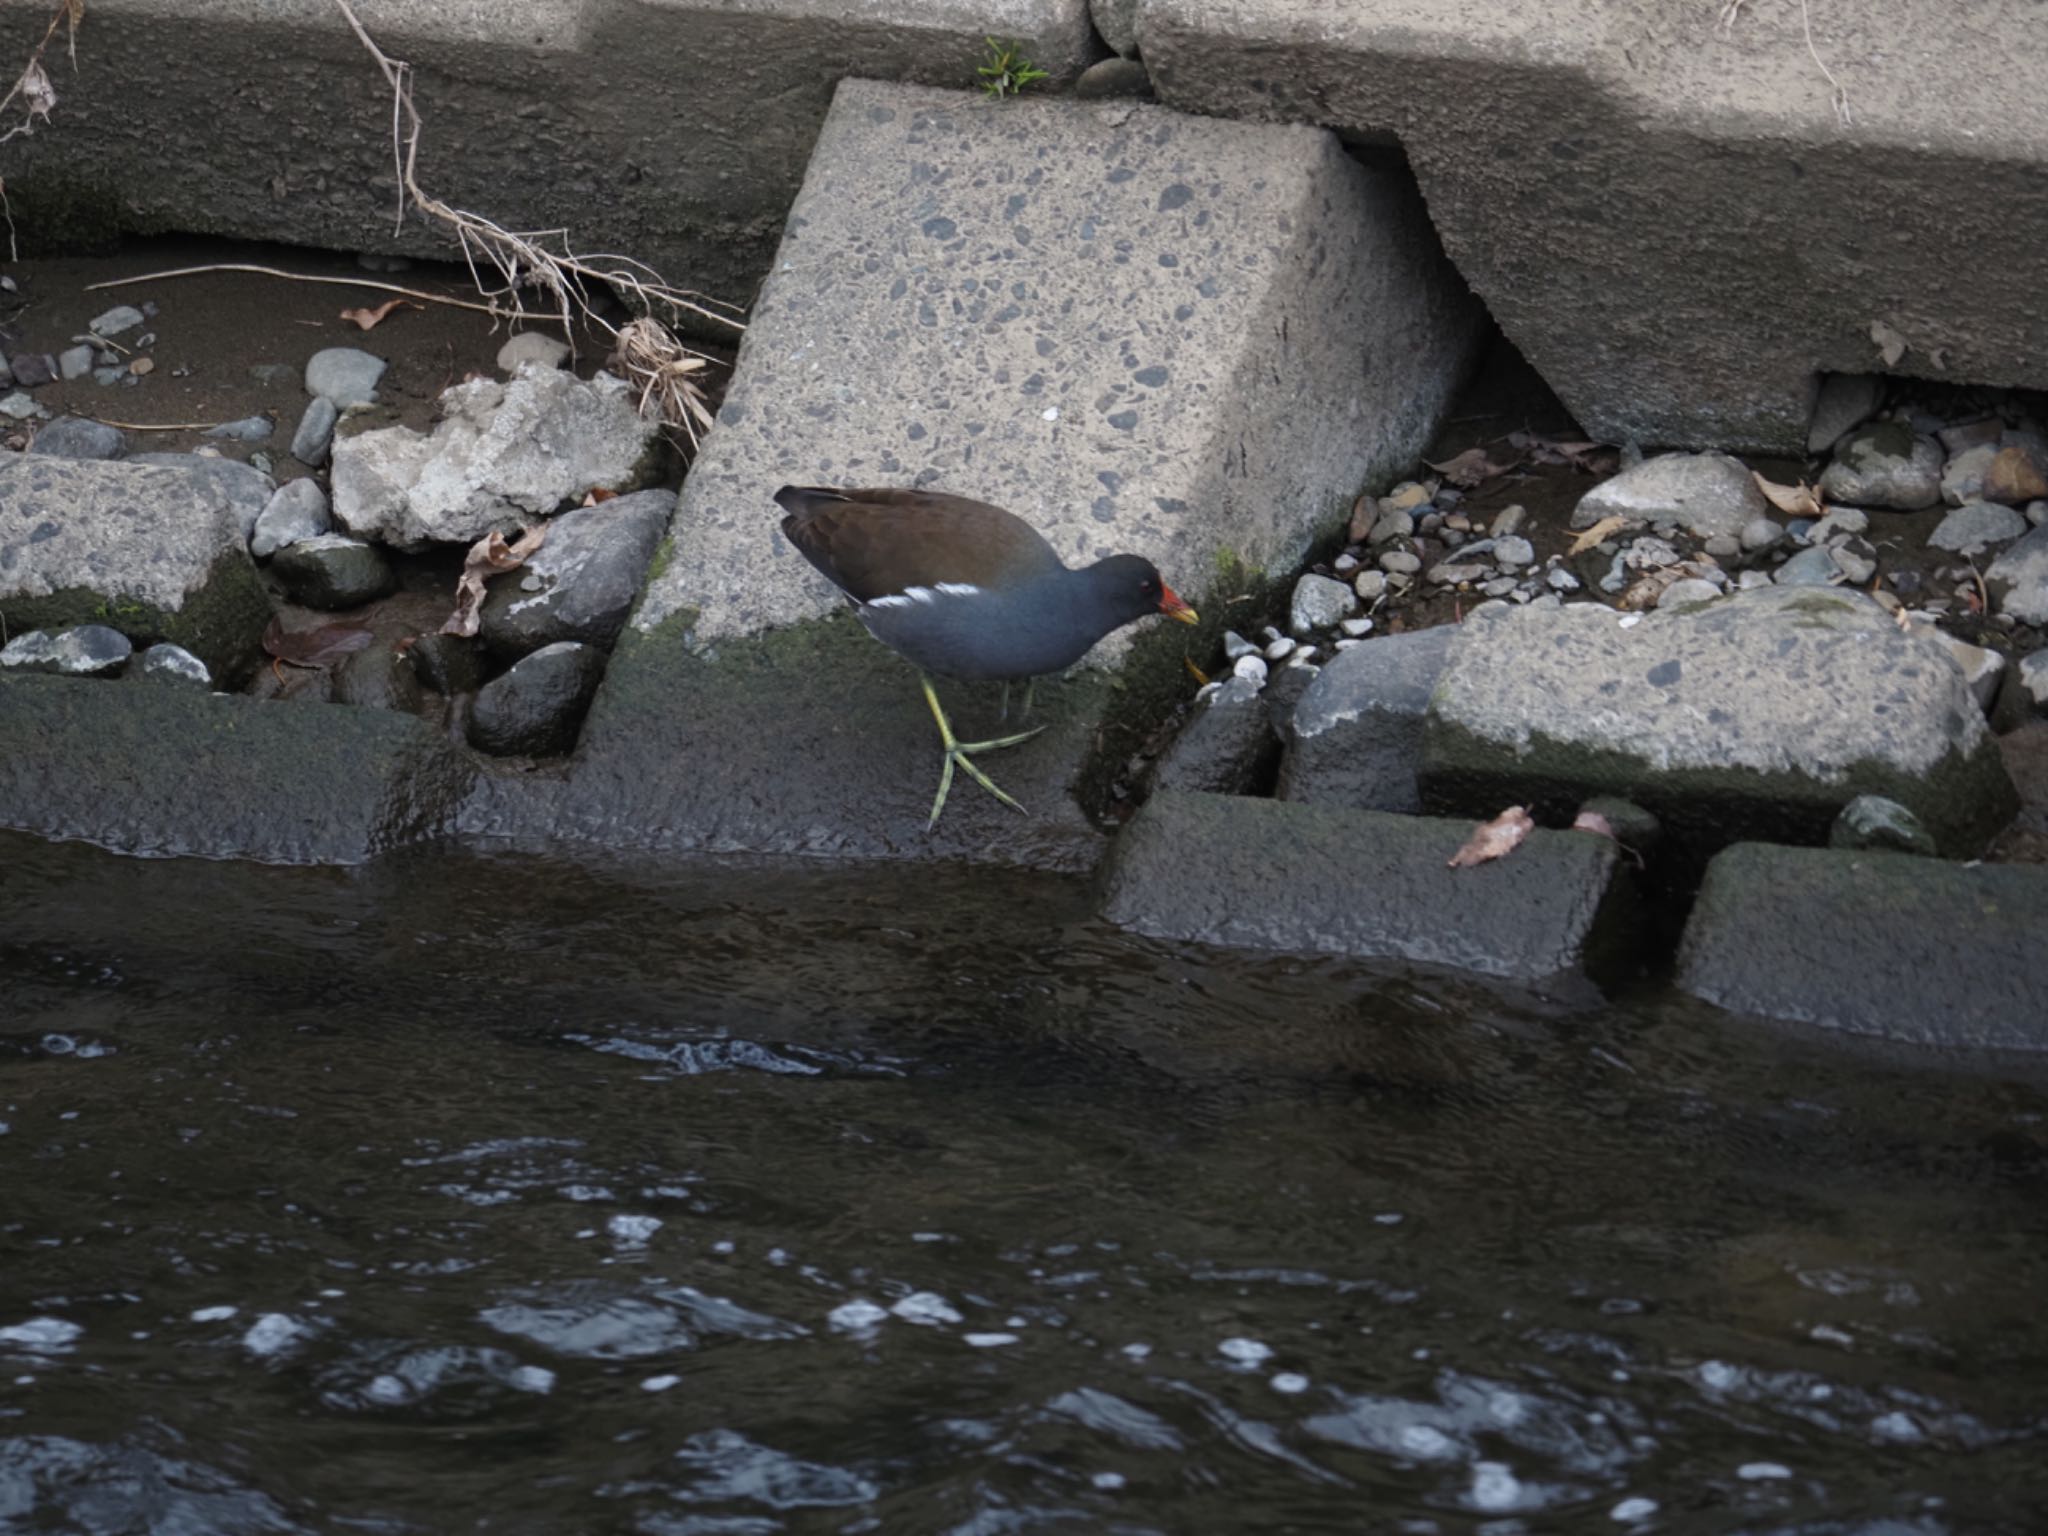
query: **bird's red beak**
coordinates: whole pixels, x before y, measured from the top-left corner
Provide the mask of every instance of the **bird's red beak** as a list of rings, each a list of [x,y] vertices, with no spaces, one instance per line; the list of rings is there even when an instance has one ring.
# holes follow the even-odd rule
[[[1162,582],[1159,610],[1168,617],[1185,624],[1192,625],[1198,623],[1198,615],[1195,609]]]

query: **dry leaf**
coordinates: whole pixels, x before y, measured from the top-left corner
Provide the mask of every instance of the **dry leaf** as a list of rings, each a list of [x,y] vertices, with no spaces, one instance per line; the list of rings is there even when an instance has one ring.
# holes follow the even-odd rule
[[[31,123],[37,120],[47,121],[52,110],[58,102],[58,97],[39,61],[32,60],[17,81],[15,88],[21,99],[27,116],[26,121]]]
[[[1626,529],[1630,521],[1621,515],[1611,515],[1598,521],[1575,538],[1568,551],[1569,555],[1576,556],[1597,545],[1609,537]]]
[[[1503,464],[1495,464],[1481,446],[1464,451],[1445,463],[1423,462],[1430,468],[1436,470],[1453,484],[1465,489],[1473,489],[1512,470],[1520,463],[1519,459]]]
[[[1184,656],[1183,661],[1186,668],[1196,681],[1198,685],[1206,685],[1210,680],[1207,674],[1190,659]]]
[[[1886,367],[1896,367],[1909,349],[1910,344],[1902,334],[1882,320],[1872,320],[1869,329],[1869,337],[1879,348],[1882,361]]]
[[[588,491],[580,506],[587,507],[598,505],[611,499],[615,499],[618,493],[612,490],[599,487],[595,487]]]
[[[1826,509],[1818,494],[1802,480],[1795,486],[1787,486],[1767,480],[1760,474],[1752,471],[1752,477],[1768,501],[1779,510],[1791,516],[1818,518],[1825,515]]]
[[[398,308],[421,308],[418,304],[403,299],[395,298],[373,308],[367,307],[342,310],[338,318],[354,323],[364,331],[372,329]]]
[[[1571,829],[1601,836],[1618,842],[1615,832],[1607,818],[1600,813],[1581,810],[1575,818]]]
[[[1448,861],[1448,868],[1468,867],[1503,857],[1520,845],[1535,826],[1525,807],[1512,806],[1490,821],[1479,825]]]
[[[370,645],[374,637],[371,630],[358,626],[334,623],[307,630],[286,631],[279,618],[273,616],[262,635],[261,644],[266,653],[279,660],[298,666],[316,669],[327,666]]]
[[[458,582],[455,610],[441,628],[441,633],[464,637],[474,636],[478,630],[486,582],[490,577],[520,567],[544,542],[547,530],[544,523],[522,530],[518,539],[509,545],[501,533],[493,530],[475,543],[468,552]]]

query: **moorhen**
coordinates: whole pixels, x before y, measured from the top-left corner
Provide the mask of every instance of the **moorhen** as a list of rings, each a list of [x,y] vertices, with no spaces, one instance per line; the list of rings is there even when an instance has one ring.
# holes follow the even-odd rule
[[[1112,630],[1156,612],[1192,625],[1197,613],[1167,586],[1152,563],[1134,554],[1112,555],[1082,569],[1069,569],[1037,530],[1005,509],[950,494],[908,489],[843,489],[785,486],[773,498],[786,511],[781,530],[799,552],[851,600],[869,633],[920,669],[923,694],[939,728],[946,759],[927,827],[936,826],[958,765],[1005,805],[1023,809],[970,759],[972,754],[1013,746],[1037,734],[1037,729],[969,744],[957,741],[931,683],[932,673],[969,681],[1029,679],[1068,668]]]

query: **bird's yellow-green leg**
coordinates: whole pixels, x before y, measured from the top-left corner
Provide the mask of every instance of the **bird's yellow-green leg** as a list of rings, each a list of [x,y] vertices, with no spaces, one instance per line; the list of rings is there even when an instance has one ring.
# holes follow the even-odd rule
[[[941,780],[928,823],[928,830],[936,826],[949,792],[956,764],[999,800],[1021,813],[1025,807],[999,787],[970,759],[969,754],[1002,749],[1022,743],[1039,733],[1043,727],[1008,736],[971,743],[959,743],[955,737],[929,677],[924,675],[920,680],[924,695],[940,731],[945,754]]]

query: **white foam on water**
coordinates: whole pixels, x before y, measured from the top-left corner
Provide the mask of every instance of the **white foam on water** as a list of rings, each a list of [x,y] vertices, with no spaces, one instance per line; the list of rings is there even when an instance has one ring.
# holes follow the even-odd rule
[[[828,1314],[827,1323],[834,1330],[848,1332],[866,1331],[887,1320],[890,1312],[867,1299],[856,1298],[835,1308]]]
[[[918,1291],[905,1296],[891,1306],[890,1311],[903,1320],[923,1326],[935,1326],[961,1323],[964,1316],[943,1297],[934,1292]]]

